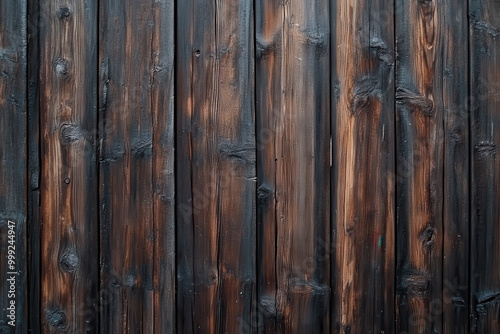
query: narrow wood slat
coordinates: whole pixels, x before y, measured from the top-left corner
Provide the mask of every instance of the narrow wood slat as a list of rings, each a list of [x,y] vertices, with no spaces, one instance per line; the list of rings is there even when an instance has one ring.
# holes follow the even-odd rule
[[[397,330],[411,333],[442,332],[441,314],[437,315],[433,313],[431,304],[440,301],[442,280],[443,204],[443,122],[444,114],[443,110],[442,77],[437,73],[443,73],[441,27],[440,15],[441,11],[441,3],[428,1],[416,2],[396,1],[397,67],[396,95],[397,111],[397,160],[398,168],[397,191],[397,282],[398,286],[397,299]]]
[[[467,307],[468,263],[468,180],[467,55],[462,51],[467,49],[467,35],[463,26],[466,19],[466,2],[442,0],[434,2],[396,2],[397,66],[396,100],[397,110],[397,202],[398,208],[397,255],[397,330],[410,333],[433,332],[446,332],[451,333],[468,331]]]
[[[257,52],[256,83],[258,162],[259,285],[259,328],[261,332],[278,332],[317,333],[329,331],[330,279],[330,122],[329,67],[330,50],[329,31],[329,1],[298,1],[286,2],[257,0],[256,5],[256,34]]]
[[[332,329],[334,333],[394,333],[395,225],[395,188],[394,81],[395,67],[393,5],[385,1],[339,1],[332,8],[332,15],[336,16],[332,32],[332,48],[335,52],[332,58],[333,148],[333,167],[334,183],[332,202],[335,218],[334,233],[335,257],[332,262],[333,268],[332,287],[334,291]]]
[[[177,236],[178,304],[177,331],[181,333],[252,333],[256,324],[252,318],[256,291],[255,284],[255,125],[254,116],[253,3],[248,0],[218,1],[202,1],[186,0],[177,3],[177,99],[177,187],[178,191]]]
[[[478,333],[496,333],[500,332],[500,262],[500,160],[498,154],[500,143],[500,35],[500,2],[495,0],[470,0],[469,4],[470,58],[471,126],[471,220],[471,269],[470,296],[471,332]]]
[[[27,68],[27,35],[26,31],[27,9],[27,2],[19,0],[5,0],[0,3],[0,252],[0,276],[2,280],[0,284],[0,333],[23,333],[28,331],[28,314],[27,257],[27,236],[26,232],[27,210],[27,198],[26,194],[27,180],[27,156],[26,152],[27,138],[27,106],[26,102]],[[8,274],[15,271],[18,274]]]
[[[41,160],[40,191],[41,201],[40,220],[42,225],[41,234],[41,314],[43,331],[48,333],[61,331],[74,332],[97,331],[98,315],[93,309],[97,303],[98,275],[98,263],[97,164],[96,158],[97,116],[97,10],[96,1],[91,0],[79,1],[73,0],[67,1],[51,0],[40,3],[40,11],[44,13],[40,18],[40,108]]]
[[[469,333],[469,251],[469,210],[470,206],[469,195],[469,129],[468,86],[469,80],[468,69],[469,57],[467,52],[468,44],[467,9],[467,0],[454,1],[446,0],[438,4],[440,28],[438,36],[440,48],[438,50],[442,55],[442,70],[436,67],[435,81],[443,83],[442,89],[443,99],[442,106],[444,134],[443,160],[443,252],[442,256],[443,270],[442,295],[439,301],[430,305],[432,316],[439,317],[442,309],[443,333]]]
[[[28,69],[27,67],[28,85],[27,97],[28,105],[28,179],[29,184],[28,189],[28,213],[28,276],[29,294],[28,298],[29,310],[29,327],[30,333],[35,334],[41,333],[41,293],[40,288],[41,284],[40,280],[41,266],[41,239],[40,235],[41,231],[40,216],[40,110],[39,99],[40,95],[39,84],[40,57],[39,40],[40,17],[41,13],[39,0],[28,0],[28,18],[27,22],[28,44]]]
[[[100,4],[99,65],[100,186],[101,250],[101,333],[153,332],[170,333],[175,332],[175,288],[174,178],[173,70],[173,1],[132,1],[102,0]]]

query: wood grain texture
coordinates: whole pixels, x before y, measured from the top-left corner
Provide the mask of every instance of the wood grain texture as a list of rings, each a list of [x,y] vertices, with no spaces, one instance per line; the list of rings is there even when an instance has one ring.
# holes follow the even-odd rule
[[[469,261],[469,230],[470,224],[469,211],[470,207],[469,194],[469,112],[468,101],[469,91],[468,87],[469,79],[468,69],[469,57],[466,51],[468,47],[467,7],[467,1],[463,0],[454,1],[446,0],[438,4],[439,20],[441,28],[438,37],[442,46],[437,51],[442,54],[442,69],[437,68],[434,74],[436,83],[442,81],[442,103],[444,144],[443,151],[443,249],[442,257],[443,269],[442,284],[439,288],[442,294],[440,303],[430,304],[436,318],[440,316],[440,306],[442,310],[443,333],[469,333]]]
[[[145,332],[172,333],[175,329],[175,297],[174,293],[175,275],[174,193],[173,52],[173,1],[126,1],[104,0],[100,2],[99,98],[100,170],[101,267],[101,333]]]
[[[398,213],[397,266],[397,330],[410,333],[433,332],[454,332],[456,328],[467,331],[467,321],[465,312],[467,275],[468,185],[468,166],[462,159],[468,157],[466,104],[467,90],[467,77],[466,72],[467,56],[459,51],[467,47],[467,39],[459,22],[464,22],[466,6],[462,1],[444,1],[396,2],[397,76],[396,89],[397,123],[396,139],[398,160],[397,197]],[[446,295],[442,291],[445,283],[448,291]]]
[[[259,331],[264,332],[276,332],[319,333],[329,331],[330,279],[330,155],[329,32],[329,1],[295,1],[287,2],[258,0],[256,4],[256,33],[257,51],[256,84],[258,161],[259,287]]]
[[[255,170],[255,123],[253,96],[254,92],[253,3],[248,0],[214,1],[200,1],[188,0],[177,3],[177,114],[177,216],[177,264],[178,304],[177,331],[183,333],[252,333],[256,325],[253,318],[256,291],[255,264],[255,196],[256,189]]]
[[[69,1],[50,0],[40,3],[40,8],[45,14],[40,17],[40,84],[41,159],[40,192],[41,207],[40,218],[42,226],[41,233],[41,303],[42,331],[48,333],[97,331],[97,318],[95,312],[86,312],[84,305],[89,299],[97,304],[98,272],[98,217],[96,196],[97,192],[96,130],[97,120],[97,47],[97,8],[95,0]]]
[[[336,333],[367,333],[394,332],[395,225],[394,84],[394,40],[392,4],[382,1],[339,1],[332,8],[332,16],[336,17],[332,30],[332,48],[335,52],[332,57],[333,149],[333,176],[332,205],[335,212],[334,236],[336,252],[332,262],[333,270],[332,287],[335,291],[333,300],[332,331]]]
[[[500,160],[498,156],[498,149],[500,145],[500,58],[500,2],[493,0],[471,0],[469,4],[470,32],[470,76],[471,106],[471,184],[471,272],[470,293],[471,333],[500,333],[500,270],[500,206]]]
[[[468,55],[462,51],[468,48],[467,32],[464,25],[467,18],[467,3],[463,1],[452,1],[444,0],[435,2],[396,2],[396,24],[398,60],[396,101],[397,105],[398,203],[398,287],[397,302],[398,306],[397,329],[411,333],[426,332],[465,333],[469,331],[468,322],[469,205],[469,163],[467,98],[468,94]]]
[[[27,44],[26,22],[27,16],[27,2],[18,0],[8,0],[0,2],[0,251],[0,276],[2,280],[0,284],[0,333],[21,333],[29,331],[27,321],[28,317],[27,256],[27,197],[26,193],[27,183],[27,106],[26,102]],[[11,301],[15,302],[15,313],[14,318],[7,316],[12,314],[8,308],[12,308]],[[9,274],[8,272],[18,272],[17,276]]]

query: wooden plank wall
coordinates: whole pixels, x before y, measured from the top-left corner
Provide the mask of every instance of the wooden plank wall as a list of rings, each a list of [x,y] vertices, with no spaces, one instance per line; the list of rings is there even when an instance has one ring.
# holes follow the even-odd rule
[[[0,333],[354,333],[500,333],[500,164],[497,158],[500,141],[500,2],[496,0],[369,1],[347,0],[178,0],[2,0],[0,7],[0,301]],[[15,326],[8,320],[10,301],[16,301]],[[11,271],[15,271],[15,299],[10,293]]]
[[[332,287],[335,292],[333,300],[332,327],[333,332],[355,333],[378,332],[394,333],[394,324],[395,218],[395,192],[394,75],[394,24],[390,4],[384,1],[337,1],[332,12],[336,19],[332,34],[333,52],[332,71],[334,107],[332,111],[333,122],[332,131],[333,153],[332,167],[334,174],[332,204],[335,211],[333,273]]]

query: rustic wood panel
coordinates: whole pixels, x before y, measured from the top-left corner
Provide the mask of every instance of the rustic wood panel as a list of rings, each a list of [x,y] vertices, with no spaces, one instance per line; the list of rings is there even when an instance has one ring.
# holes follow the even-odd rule
[[[255,194],[256,190],[255,169],[255,123],[253,94],[254,90],[253,5],[250,0],[216,1],[198,1],[190,0],[177,3],[177,133],[177,184],[178,216],[177,220],[178,320],[177,332],[186,333],[251,333],[256,325],[252,318],[256,291],[255,276]]]
[[[471,272],[470,293],[471,331],[475,333],[493,333],[500,332],[500,321],[499,317],[500,307],[500,248],[500,160],[497,155],[500,144],[500,134],[498,130],[500,125],[500,39],[500,2],[493,0],[471,0],[469,4],[470,30],[470,58],[471,124],[471,184]]]
[[[98,282],[98,265],[97,173],[96,149],[97,91],[96,83],[97,63],[97,7],[95,1],[67,1],[52,0],[40,2],[40,10],[47,14],[40,16],[40,81],[41,163],[40,188],[41,204],[40,221],[42,225],[41,236],[41,299],[42,327],[44,332],[80,332],[96,330],[98,317],[94,312],[85,312],[81,305],[88,300],[96,301]]]
[[[0,248],[1,252],[0,263],[1,280],[0,285],[0,333],[22,333],[28,331],[28,318],[27,253],[27,230],[26,226],[27,216],[27,198],[26,194],[27,182],[27,106],[26,102],[27,42],[26,24],[27,14],[27,2],[18,0],[8,0],[0,2]]]
[[[100,2],[99,87],[100,169],[101,271],[101,333],[138,332],[150,333],[154,332],[170,333],[175,331],[175,297],[174,293],[175,275],[174,189],[173,56],[173,1],[122,1],[106,0]]]
[[[500,245],[498,134],[500,101],[500,1],[492,0],[385,1],[381,0],[228,0],[140,0],[7,0],[0,2],[0,278],[0,332],[185,333],[500,333]],[[7,325],[9,229],[16,238],[16,329]]]
[[[332,58],[333,152],[334,185],[332,203],[335,212],[334,239],[335,251],[332,287],[335,291],[333,303],[332,330],[336,333],[394,332],[395,203],[394,108],[394,49],[393,12],[392,3],[377,1],[338,1],[332,9],[332,14],[337,20],[333,22],[332,48],[335,52]]]
[[[256,4],[256,38],[257,46],[256,97],[258,120],[257,135],[258,147],[258,160],[259,288],[259,329],[263,332],[324,332],[329,330],[330,279],[330,195],[330,151],[329,36],[329,5],[327,1],[303,1],[283,2],[258,0]]]

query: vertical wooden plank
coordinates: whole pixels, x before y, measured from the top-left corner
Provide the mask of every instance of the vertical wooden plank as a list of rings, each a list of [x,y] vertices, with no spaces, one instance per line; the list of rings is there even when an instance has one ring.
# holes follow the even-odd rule
[[[155,1],[155,8],[153,14],[154,29],[152,43],[153,64],[152,93],[153,137],[153,180],[154,202],[154,285],[155,289],[154,300],[154,333],[176,333],[176,297],[175,284],[176,280],[175,253],[175,176],[174,172],[175,164],[174,156],[175,142],[174,131],[175,127],[174,118],[174,87],[175,83],[174,70],[174,43],[175,35],[174,19],[175,15],[174,0]]]
[[[475,333],[500,333],[500,321],[499,317],[500,307],[500,256],[500,162],[498,151],[500,139],[500,66],[500,2],[493,0],[471,0],[469,4],[470,32],[470,53],[471,61],[470,70],[471,112],[471,153],[472,157],[471,226],[471,286],[470,291],[472,324],[470,329]]]
[[[398,180],[397,187],[398,223],[398,255],[397,264],[398,286],[397,301],[398,307],[397,330],[410,333],[433,332],[468,332],[464,308],[467,302],[468,266],[468,172],[467,77],[467,56],[463,51],[467,46],[467,38],[463,26],[466,19],[466,3],[462,1],[441,0],[437,1],[409,2],[396,1],[397,65],[397,128]]]
[[[177,41],[178,47],[177,68],[177,163],[178,215],[177,236],[178,304],[177,331],[184,333],[251,333],[255,325],[252,316],[255,297],[255,180],[255,125],[254,116],[253,3],[249,0],[218,1],[214,0],[199,1],[190,0],[177,2]]]
[[[1,252],[0,263],[0,276],[2,280],[0,284],[0,333],[23,333],[28,331],[27,278],[27,240],[26,236],[27,202],[26,192],[27,182],[27,157],[26,153],[27,137],[27,107],[26,103],[27,71],[27,36],[26,32],[27,8],[27,1],[8,0],[0,2],[0,248]]]
[[[396,4],[397,76],[396,84],[397,88],[397,161],[398,165],[397,200],[398,229],[397,234],[397,279],[398,289],[396,302],[398,307],[397,322],[397,331],[413,333],[442,332],[441,316],[437,317],[432,313],[431,303],[441,298],[443,223],[442,225],[443,169],[443,147],[442,58],[441,24],[439,17],[442,3],[433,1],[409,2],[397,0]]]
[[[283,316],[281,312],[278,313],[277,297],[278,279],[276,263],[277,255],[277,231],[278,223],[276,213],[276,153],[275,148],[277,136],[276,131],[282,111],[282,82],[283,44],[283,0],[261,1],[257,0],[255,4],[256,40],[256,62],[255,66],[256,98],[256,130],[257,152],[257,188],[258,201],[257,205],[258,247],[257,251],[258,299],[258,330],[262,333],[277,333],[282,326]]]
[[[96,303],[98,283],[98,260],[97,170],[96,154],[97,100],[97,33],[97,2],[93,0],[77,1],[49,0],[40,3],[42,13],[40,31],[40,65],[41,162],[40,192],[41,196],[41,256],[42,260],[41,281],[42,325],[44,333],[97,331],[97,317],[95,312],[86,312],[81,307],[83,301]]]
[[[41,293],[40,289],[41,283],[41,246],[40,197],[40,107],[39,100],[40,96],[39,85],[40,56],[39,43],[39,31],[41,11],[39,0],[28,0],[28,19],[27,23],[28,43],[28,66],[27,70],[28,80],[27,100],[28,104],[28,183],[28,249],[28,279],[29,293],[28,297],[29,313],[29,329],[30,333],[35,334],[41,333]]]
[[[329,331],[330,278],[330,120],[329,67],[330,46],[329,1],[258,1],[256,3],[256,36],[257,46],[256,97],[258,120],[257,136],[258,144],[259,236],[259,329],[263,332],[291,332],[318,333]]]
[[[434,74],[436,82],[442,81],[442,103],[444,144],[443,151],[443,237],[443,276],[441,301],[430,305],[431,316],[439,317],[442,308],[443,333],[469,333],[469,240],[469,210],[470,206],[469,197],[469,154],[468,61],[468,53],[463,51],[468,49],[467,0],[443,0],[438,6],[440,27],[437,37],[441,42],[441,48],[436,50],[442,54],[442,68],[437,68]]]
[[[171,333],[175,330],[175,303],[174,290],[175,276],[173,148],[173,0],[128,1],[104,0],[100,3],[100,23],[99,82],[100,152],[101,282],[101,333],[135,332],[148,333],[154,332]]]
[[[385,1],[374,0],[370,1],[338,1],[333,12],[336,16],[332,38],[332,48],[335,52],[332,57],[333,87],[333,165],[335,178],[332,202],[335,211],[336,221],[334,227],[336,250],[333,284],[334,292],[332,330],[336,333],[394,333],[395,200],[394,85],[394,59],[393,4]]]

